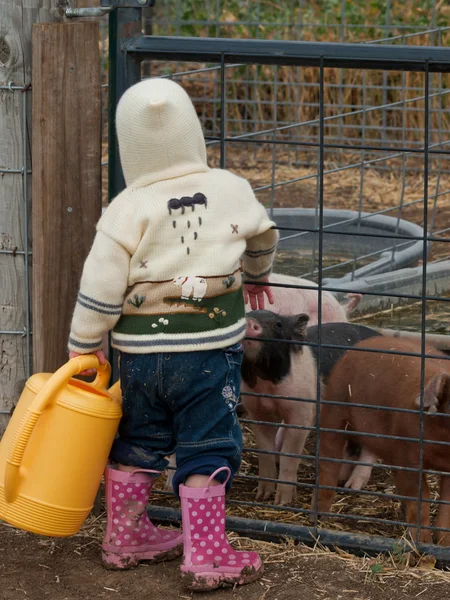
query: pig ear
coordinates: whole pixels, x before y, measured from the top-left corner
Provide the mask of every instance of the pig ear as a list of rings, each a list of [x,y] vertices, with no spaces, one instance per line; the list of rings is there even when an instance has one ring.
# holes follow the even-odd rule
[[[450,376],[446,373],[439,373],[431,379],[425,388],[424,393],[424,410],[428,410],[428,413],[445,412],[449,412],[450,388]],[[415,400],[417,406],[420,407],[420,393]]]
[[[309,316],[303,313],[293,317],[295,321],[293,332],[293,339],[304,340],[306,336],[307,325],[309,320]]]

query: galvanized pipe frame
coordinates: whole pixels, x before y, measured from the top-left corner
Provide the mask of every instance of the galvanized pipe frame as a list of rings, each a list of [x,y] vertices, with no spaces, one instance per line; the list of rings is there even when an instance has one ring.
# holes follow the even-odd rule
[[[425,72],[425,92],[426,114],[429,118],[429,73],[450,73],[450,52],[445,49],[429,48],[391,47],[371,45],[341,44],[313,44],[298,42],[276,42],[272,41],[151,37],[140,34],[130,35],[128,18],[137,29],[140,19],[140,9],[120,9],[110,14],[110,52],[111,78],[109,92],[110,128],[110,166],[109,185],[110,199],[124,188],[113,124],[113,118],[118,100],[126,88],[140,80],[139,65],[143,58],[220,63],[221,75],[221,112],[220,129],[221,167],[225,167],[226,131],[225,96],[225,64],[238,61],[248,64],[258,64],[318,66],[320,70],[319,142],[319,288],[318,321],[321,322],[322,269],[323,247],[323,216],[324,128],[323,73],[325,67],[337,67],[415,71]],[[311,543],[319,538],[321,543],[336,544],[353,550],[363,548],[369,551],[386,550],[398,545],[398,541],[381,538],[375,542],[373,537],[320,530],[317,508],[314,514],[314,526],[309,528],[289,525],[265,523],[236,519],[228,519],[228,525],[237,530],[252,534],[270,532],[273,536],[286,535]],[[421,417],[419,473],[423,472],[423,444],[427,442],[423,437],[423,394],[425,350],[427,231],[426,226],[428,193],[429,125],[426,117],[423,148],[425,181],[424,187],[423,286],[422,295],[417,298],[422,300],[421,363],[421,394],[420,413]],[[319,378],[317,382],[318,401],[316,405],[316,482],[312,486],[316,495],[318,491],[317,471],[319,462],[320,426],[320,383]],[[445,561],[450,561],[450,549],[418,544],[418,548],[431,553]],[[170,509],[152,507],[150,511],[151,516],[165,520],[171,520],[180,514]],[[421,533],[420,520],[417,526],[417,537]],[[345,515],[354,519],[365,520],[355,515]],[[419,506],[422,501],[420,488],[418,496]],[[304,509],[289,509],[295,512],[305,512]],[[241,504],[259,505],[255,503],[237,502]],[[377,523],[387,521],[376,518]],[[319,346],[322,337],[319,329]]]
[[[267,40],[251,39],[205,38],[146,36],[141,34],[134,37],[124,44],[124,51],[133,55],[160,60],[191,62],[261,64],[268,65],[351,68],[356,69],[374,69],[388,71],[409,71],[435,73],[450,73],[450,51],[446,48],[392,45],[358,44]]]
[[[125,51],[125,45],[132,37],[138,35],[142,26],[142,8],[116,8],[109,13],[109,75],[108,98],[108,198],[109,202],[125,188],[125,183],[120,161],[118,144],[115,125],[115,116],[117,105],[121,97],[126,90],[141,79],[141,60],[132,56]],[[112,366],[112,375],[114,381],[119,378],[117,354],[109,343],[109,360]]]
[[[322,516],[351,521],[360,521],[368,523],[373,523],[385,525],[392,525],[417,529],[417,525],[408,524],[406,521],[373,517],[369,517],[362,515],[341,513],[323,512]],[[280,508],[266,502],[257,501],[253,502],[228,498],[227,502],[231,505],[267,509],[276,509],[296,515],[312,515],[311,509],[284,506]],[[152,506],[148,511],[153,521],[155,508],[160,515],[170,515],[171,508],[166,509]],[[450,528],[440,528],[430,525],[422,528],[430,532],[437,531],[449,532]],[[323,486],[323,489],[338,490],[356,494],[357,490],[351,490],[330,486]],[[173,497],[172,493],[154,489],[154,493],[159,496]],[[448,505],[448,502],[439,503],[428,499],[423,499],[423,503],[433,504],[434,503]],[[408,499],[410,497],[404,497],[395,494],[388,496],[394,500],[403,498]],[[310,489],[315,486],[312,484],[303,484],[298,487],[304,487]],[[390,542],[398,543],[398,541],[383,538]],[[266,478],[260,478],[260,480],[267,481],[273,480]],[[249,477],[243,476],[239,477],[243,479],[250,479]],[[383,494],[378,494],[377,497],[383,497]],[[440,548],[437,546],[431,545],[432,548]],[[261,522],[255,519],[254,523]],[[353,534],[358,537],[361,534]],[[443,553],[445,557],[445,549],[444,548]]]

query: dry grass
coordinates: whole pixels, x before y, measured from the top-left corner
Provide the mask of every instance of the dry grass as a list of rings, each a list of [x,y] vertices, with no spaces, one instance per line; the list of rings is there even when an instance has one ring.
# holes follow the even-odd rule
[[[372,70],[327,68],[324,72],[325,137],[336,135],[336,124],[340,122],[344,137],[353,139],[355,144],[362,140],[364,127],[364,142],[375,144],[381,143],[385,135],[383,128],[392,129],[394,138],[402,140],[402,128],[405,128],[405,141],[411,143],[422,142],[425,123],[423,93],[424,95],[424,73]],[[285,132],[284,139],[301,138],[304,142],[318,136],[319,92],[319,69],[315,67],[267,66],[251,65],[244,67],[226,68],[226,116],[229,132],[235,134],[250,133],[262,128],[270,129],[275,121],[279,124],[305,123],[301,128]],[[153,75],[172,75],[184,86],[197,106],[207,133],[219,131],[221,115],[220,96],[220,76],[218,71],[208,71],[179,77],[176,73],[204,68],[211,65],[192,63],[177,63],[163,62],[157,64]],[[430,130],[448,130],[449,118],[446,112],[436,111],[431,114]],[[431,98],[431,107],[446,111],[450,105],[449,94]],[[445,91],[448,87],[448,76],[444,75],[441,80],[432,75],[431,86],[434,93],[440,86]],[[438,142],[436,134],[431,137],[431,142]],[[371,108],[363,113],[359,112],[363,108]],[[265,127],[257,125],[265,122]]]

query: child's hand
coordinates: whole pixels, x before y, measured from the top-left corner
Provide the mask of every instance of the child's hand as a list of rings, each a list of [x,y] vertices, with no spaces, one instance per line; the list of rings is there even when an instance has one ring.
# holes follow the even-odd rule
[[[97,351],[92,353],[92,354],[96,355],[99,360],[100,364],[106,364],[106,360],[105,355],[102,349]],[[96,373],[96,369],[88,369],[79,373],[82,376],[90,376],[95,374]],[[70,350],[69,354],[69,358],[71,359],[83,355],[82,353],[78,353]]]
[[[250,305],[252,310],[256,310],[258,308],[263,311],[264,308],[264,295],[265,293],[270,304],[273,304],[274,302],[271,286],[263,285],[244,284],[244,298],[246,305],[250,299]],[[269,282],[267,277],[260,280],[262,282]]]

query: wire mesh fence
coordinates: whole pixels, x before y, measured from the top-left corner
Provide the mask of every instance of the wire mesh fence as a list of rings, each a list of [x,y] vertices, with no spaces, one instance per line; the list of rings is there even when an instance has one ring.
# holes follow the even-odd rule
[[[0,181],[3,188],[4,206],[1,213],[4,219],[0,229],[0,252],[3,295],[3,305],[0,314],[0,346],[2,355],[9,358],[2,361],[1,385],[3,398],[0,404],[0,428],[9,416],[14,398],[14,388],[21,385],[21,382],[31,374],[31,305],[30,276],[31,242],[29,232],[29,204],[31,173],[30,148],[28,113],[30,85],[16,85],[13,81],[0,85],[0,97],[6,110],[4,126],[0,128],[4,133],[6,141],[9,131],[20,131],[19,145],[12,154],[0,153]],[[15,198],[20,198],[16,207],[13,203]],[[19,222],[14,222],[11,217],[17,217]],[[18,301],[23,302],[23,306],[18,306]]]
[[[423,87],[416,73],[375,70],[367,71],[333,68],[325,72],[325,131],[329,144],[326,155],[327,175],[335,175],[336,184],[346,181],[351,193],[339,198],[339,208],[356,209],[360,217],[364,205],[374,212],[398,219],[408,219],[423,199],[411,190],[421,169],[417,165],[415,149],[420,149],[423,126]],[[227,96],[227,135],[233,136],[233,158],[240,169],[244,165],[260,198],[275,207],[316,206],[318,193],[315,140],[318,128],[318,81],[313,69],[306,67],[226,64]],[[374,42],[380,44],[445,45],[448,35],[447,12],[440,2],[429,2],[426,10],[400,10],[398,3],[386,2],[373,3],[369,11],[364,3],[324,2],[312,8],[311,3],[293,2],[277,6],[260,2],[232,4],[218,1],[191,4],[175,2],[157,3],[144,20],[144,29],[158,35],[203,35],[271,39]],[[175,77],[183,83],[193,99],[208,137],[212,157],[220,134],[220,72],[217,66],[204,63],[171,63],[161,60],[152,74]],[[448,126],[448,90],[441,74],[433,77],[430,83],[430,145],[441,146]],[[435,205],[445,202],[448,192],[448,165],[440,154],[430,164],[430,176],[434,177],[430,196]],[[383,172],[396,174],[386,179],[382,195],[378,178]],[[358,262],[374,258],[353,256],[353,271]],[[143,59],[142,75],[148,76],[150,66]],[[296,273],[307,275],[315,271],[312,265]],[[327,265],[331,277],[337,266]],[[249,147],[247,141],[251,137],[258,141]],[[107,202],[105,169],[104,197]],[[431,229],[435,229],[435,220],[432,216]]]
[[[178,35],[218,37],[228,37],[340,42],[366,41],[372,39],[396,38],[403,35],[418,34],[437,36],[437,30],[447,25],[448,10],[442,2],[429,0],[420,5],[406,6],[391,0],[376,0],[369,4],[359,0],[352,2],[345,0],[321,0],[317,2],[309,2],[305,0],[290,0],[283,3],[247,0],[243,2],[216,0],[203,0],[199,2],[175,0],[163,0],[156,3],[152,12],[146,14],[147,24],[151,17],[152,34],[161,35]]]
[[[328,292],[353,293],[417,303],[419,311],[410,311],[410,321],[402,326],[419,334],[408,349],[383,348],[383,356],[414,356],[413,375],[419,378],[418,403],[391,407],[380,402],[374,407],[362,393],[354,399],[328,398],[320,376],[326,350],[347,350],[350,345],[327,339],[319,326],[316,340],[287,341],[306,348],[318,345],[315,385],[302,397],[295,387],[271,385],[269,376],[258,388],[243,391],[243,404],[248,413],[241,416],[245,442],[243,463],[232,490],[232,517],[250,517],[252,521],[234,521],[237,528],[260,532],[264,520],[264,531],[289,533],[303,540],[319,535],[354,546],[371,545],[361,537],[364,533],[393,537],[409,527],[416,541],[431,542],[430,530],[450,531],[443,508],[434,526],[427,519],[428,506],[448,506],[444,482],[439,500],[436,475],[446,481],[446,464],[429,458],[428,447],[447,446],[446,433],[436,441],[427,426],[426,390],[430,379],[428,363],[434,355],[442,372],[447,373],[447,357],[427,349],[426,334],[436,330],[430,319],[439,304],[442,314],[447,315],[448,298],[439,293],[427,270],[431,259],[446,256],[448,241],[445,204],[447,140],[444,129],[432,126],[446,115],[434,103],[445,96],[450,66],[444,55],[420,48],[377,51],[377,46],[368,47],[364,57],[358,57],[358,46],[288,46],[242,41],[232,46],[229,40],[141,38],[128,45],[129,60],[145,57],[151,60],[150,76],[165,74],[190,88],[193,74],[214,74],[218,81],[217,131],[206,129],[211,164],[232,169],[249,178],[277,222],[282,237],[275,270],[308,276],[318,282],[317,322],[325,322],[321,298]],[[412,114],[418,125],[410,130],[404,128],[400,142],[394,129],[374,136],[366,126],[368,112],[381,131],[386,104],[371,103],[348,109],[352,128],[358,130],[358,140],[348,137],[338,138],[328,122],[335,117],[333,102],[327,103],[327,90],[342,69],[357,71],[361,81],[386,78],[393,106],[399,109],[401,123]],[[354,274],[359,262],[391,253],[407,240],[418,242],[422,251],[411,261],[420,266],[415,291],[398,292],[395,262],[387,288],[378,282],[369,291]],[[263,70],[271,81],[272,113],[270,124],[248,120],[248,131],[235,130],[236,83],[252,68]],[[280,74],[308,69],[317,86],[316,109],[304,123],[293,116],[278,123],[278,92]],[[390,411],[404,413],[415,420],[409,434],[381,425],[373,431],[322,426],[330,404],[346,410],[350,402],[357,409],[386,410],[382,422],[390,423]],[[323,462],[350,464],[357,472],[368,467],[373,474],[363,490],[321,484]],[[322,456],[326,434],[348,435],[359,448],[356,460],[339,454]],[[381,465],[369,439],[382,437],[387,448],[394,440],[401,456],[406,443],[418,448],[415,461],[400,461],[394,452]],[[363,223],[381,214],[394,213],[393,223],[382,232],[363,231]],[[275,432],[285,430],[285,438],[308,437],[305,448],[295,445],[277,448]],[[333,510],[321,510],[320,501],[322,489],[342,492]],[[301,462],[298,476],[284,480],[281,468],[286,461]],[[325,221],[328,208],[354,210],[351,217],[342,213],[330,228]],[[414,94],[408,97],[402,85],[389,85],[391,81],[408,81],[413,73],[416,80]],[[371,238],[381,239],[386,243],[374,253],[361,251]],[[281,485],[295,490],[286,503],[272,493]],[[420,230],[408,236],[399,230],[403,218],[417,225]],[[325,268],[346,274],[339,286],[326,276]],[[175,518],[178,512],[162,507],[154,511],[161,518]],[[251,410],[244,397],[256,398],[260,413]],[[304,207],[309,206],[315,218],[305,226]],[[321,515],[334,520],[324,531],[319,528]],[[258,429],[263,427],[271,444],[262,446]],[[298,242],[299,248],[283,252],[287,240]],[[417,487],[402,486],[402,470]],[[270,334],[258,342],[286,343]],[[303,419],[306,405],[313,406],[313,419]],[[291,281],[287,288],[305,289],[305,283]],[[160,489],[165,507],[172,502],[166,491]],[[439,317],[440,331],[447,333],[446,318]],[[349,220],[360,228],[355,232],[344,229]],[[267,475],[263,457],[269,457],[272,466]],[[431,494],[422,475],[431,475]],[[375,324],[385,326],[393,322],[378,318]],[[392,486],[390,474],[394,472],[398,490]],[[303,236],[311,236],[303,247],[299,241]],[[370,324],[370,316],[362,315],[359,320]],[[406,505],[405,517],[399,513],[400,504]],[[309,126],[308,135],[302,135],[302,125]],[[306,380],[311,374],[302,370],[300,377]],[[297,407],[283,413],[285,404]],[[201,62],[200,72],[194,69],[195,61]],[[385,117],[391,124],[394,112]],[[445,547],[439,555],[448,558]],[[297,416],[284,419],[286,412]],[[351,257],[342,256],[345,248]]]
[[[442,46],[447,44],[448,32],[448,11],[438,2],[428,2],[425,10],[401,7],[399,3],[387,1],[375,2],[368,7],[364,2],[331,1],[327,0],[316,4],[300,1],[280,4],[257,2],[232,3],[219,1],[195,3],[175,2],[157,3],[152,16],[152,32],[156,35],[197,35],[215,37],[278,39],[306,41],[352,42]],[[388,73],[360,73],[343,69],[327,74],[326,105],[333,109],[327,120],[327,127],[334,129],[335,137],[340,140],[360,139],[362,122],[358,122],[349,114],[344,123],[342,115],[360,110],[365,110],[364,136],[379,141],[388,137],[401,139],[401,132],[406,129],[412,134],[414,129],[420,138],[420,126],[409,110],[402,111],[401,102],[413,102],[418,88],[414,81],[415,75],[397,74],[388,78]],[[235,83],[234,95],[230,102],[229,128],[233,133],[255,131],[273,124],[273,75],[270,69],[252,65],[233,70]],[[309,69],[284,69],[280,67],[277,77],[277,122],[279,127],[283,127],[283,121],[303,123],[302,135],[307,135],[309,122],[317,107],[318,82]],[[216,133],[219,131],[217,116],[220,83],[216,70],[190,72],[190,85],[194,94],[202,104],[202,114],[206,128]],[[382,110],[383,126],[380,130],[378,118],[367,109],[372,105]]]
[[[225,2],[221,1],[185,2],[167,0],[144,12],[144,31],[158,35],[192,35],[218,37],[326,41],[445,46],[448,42],[450,15],[443,3],[432,0],[420,7],[406,7],[400,3],[383,0],[371,3],[328,0],[317,3],[298,1],[279,4],[262,2]],[[417,93],[421,86],[415,80],[415,74],[411,73],[363,72],[336,69],[327,74],[326,98],[327,114],[326,127],[333,135],[335,143],[357,144],[361,137],[379,147],[388,140],[390,148],[420,145],[421,123],[417,121],[417,105],[421,100]],[[228,99],[229,107],[228,123],[229,132],[235,135],[271,131],[275,119],[279,130],[288,138],[299,138],[306,142],[314,135],[314,121],[317,117],[318,84],[311,69],[280,68],[277,73],[276,100],[274,104],[274,78],[272,69],[256,65],[226,66],[234,83],[233,96]],[[219,135],[220,81],[217,68],[197,65],[184,65],[186,85],[199,110],[206,131],[212,135]],[[433,83],[435,99],[431,111],[434,116],[430,127],[438,139],[448,119],[448,105],[447,94],[437,77]],[[276,157],[279,163],[308,166],[310,161],[297,149],[292,148],[285,155]],[[387,159],[378,161],[377,169],[399,169],[390,165]],[[257,153],[256,148],[252,150],[254,161],[263,162],[271,159]],[[160,67],[160,74],[168,74],[172,67],[163,63]],[[149,71],[144,59],[143,68],[144,77]],[[342,166],[342,151],[337,153]]]
[[[327,94],[342,69],[329,68],[324,70],[324,133],[327,143],[324,159],[326,183],[324,208],[354,211],[354,215],[340,218],[341,224],[349,220],[370,222],[382,214],[392,220],[390,228],[398,233],[402,221],[410,221],[422,226],[423,191],[421,186],[423,142],[419,134],[423,129],[425,97],[418,87],[412,94],[400,85],[397,90],[391,82],[399,78],[406,82],[406,72],[388,72],[386,78],[392,101],[391,105],[377,105],[376,100],[339,113],[333,101],[327,102]],[[297,71],[310,71],[310,78],[318,77],[314,67],[273,66],[263,65],[242,66],[227,65],[224,77],[226,89],[225,97],[226,125],[225,135],[227,164],[249,178],[259,198],[273,211],[281,215],[280,209],[318,209],[319,189],[318,97],[306,121],[299,121],[293,113],[289,121],[285,115],[279,120],[278,90],[280,86],[280,78]],[[429,173],[429,235],[444,235],[448,227],[444,213],[449,191],[448,170],[445,152],[447,142],[443,125],[448,110],[442,107],[446,97],[446,75],[434,74],[430,79],[429,112],[430,116],[429,137],[430,150]],[[272,112],[270,125],[247,116],[248,132],[236,131],[234,115],[237,106],[244,111],[245,101],[236,101],[236,83],[244,71],[252,67],[271,74],[271,82],[267,92],[271,99]],[[395,249],[403,247],[405,242],[387,242],[374,249],[361,247],[358,243],[346,247],[339,258],[324,265],[324,277],[337,279],[351,273],[352,280],[358,268],[368,264],[391,252],[391,271],[399,268],[393,257]],[[298,241],[297,253],[291,247],[278,258],[277,266],[296,276],[317,278],[317,241],[307,239],[312,251],[308,258],[303,251],[304,242]],[[208,146],[212,163],[219,164],[222,109],[216,104],[213,131],[207,131]],[[170,64],[165,61],[163,70],[158,64],[157,71],[170,71],[170,75],[191,90],[193,70],[186,70],[186,64]],[[400,121],[404,123],[407,116],[418,124],[413,128],[402,127],[402,139],[398,139],[396,129],[383,128],[384,110],[389,106],[387,121],[392,124],[397,119],[396,110],[401,114]],[[447,256],[447,246],[436,244],[430,257],[439,260]],[[363,81],[373,74],[381,79],[386,72],[375,70],[357,72]],[[203,73],[218,78],[219,67],[205,66]],[[254,112],[261,110],[260,103],[254,98],[248,102]],[[205,123],[205,102],[199,99],[197,105]],[[287,236],[285,241],[308,236],[306,231]],[[335,126],[338,120],[343,121],[339,138]],[[356,133],[350,137],[341,134],[350,129]],[[368,114],[374,123],[373,127],[367,127]],[[411,257],[411,265],[418,261],[417,254]],[[295,258],[295,266],[290,264]]]

